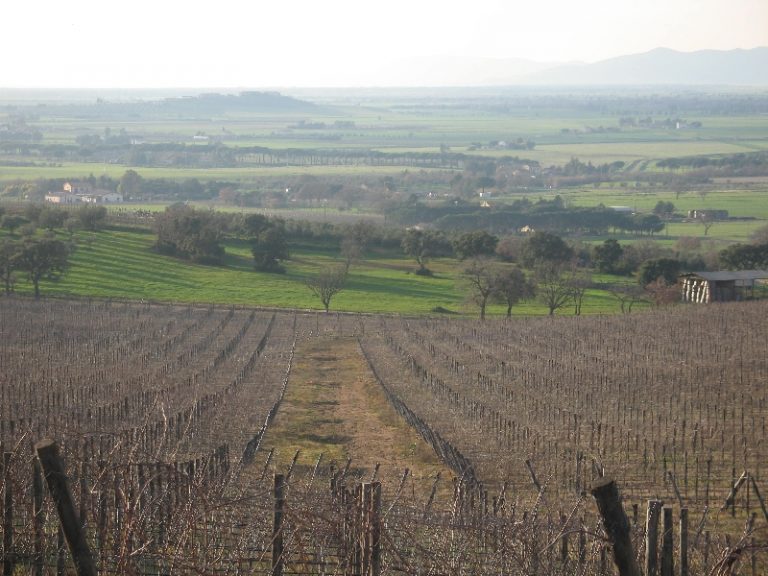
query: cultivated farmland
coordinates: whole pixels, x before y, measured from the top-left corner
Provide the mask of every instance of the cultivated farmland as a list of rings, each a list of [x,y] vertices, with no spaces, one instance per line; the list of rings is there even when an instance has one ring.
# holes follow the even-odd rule
[[[728,563],[739,574],[756,574],[764,568],[768,517],[764,508],[768,371],[764,303],[689,307],[624,316],[533,319],[491,322],[354,315],[279,313],[249,309],[78,301],[0,300],[0,428],[3,456],[3,560],[9,573],[51,573],[69,566],[51,497],[42,493],[42,476],[31,444],[47,436],[58,440],[64,455],[76,506],[99,568],[105,573],[149,574],[358,573],[457,574],[611,574],[610,546],[604,537],[589,488],[606,476],[617,480],[637,559],[645,564],[645,510],[648,499],[662,500],[675,519],[687,514],[686,543],[675,542],[675,562],[687,562],[690,574],[707,574]]]

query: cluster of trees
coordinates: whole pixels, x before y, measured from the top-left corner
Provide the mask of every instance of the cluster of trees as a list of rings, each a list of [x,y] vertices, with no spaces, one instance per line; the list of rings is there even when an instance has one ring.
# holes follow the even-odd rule
[[[699,256],[687,254],[687,249],[699,247],[700,243],[680,242],[677,253],[648,240],[622,246],[615,238],[593,246],[570,245],[559,236],[546,232],[537,232],[524,238],[507,236],[498,240],[494,253],[500,260],[517,264],[530,271],[531,277],[528,297],[533,295],[546,306],[550,314],[566,306],[573,305],[574,313],[579,315],[586,290],[598,286],[592,281],[591,270],[614,275],[635,275],[638,283],[618,283],[609,287],[609,292],[616,298],[624,312],[629,312],[637,302],[648,301],[660,304],[679,300],[678,275],[685,270],[706,269],[707,265]],[[483,318],[486,305],[493,300],[497,274],[505,266],[490,259],[486,250],[486,256],[475,260],[463,272],[471,299],[478,307]],[[720,261],[732,268],[747,267],[768,267],[768,244],[755,244],[734,246],[720,253]],[[740,267],[732,262],[737,256],[744,259]]]
[[[664,249],[643,244],[627,245],[621,245],[616,239],[607,239],[601,244],[595,245],[592,249],[592,264],[599,272],[620,275],[627,275],[636,273],[638,282],[642,287],[646,287],[653,283],[660,281],[667,285],[676,285],[679,274],[684,270],[701,269],[707,268],[706,263],[699,257],[694,256],[687,259],[681,250],[674,254],[669,254]]]
[[[179,181],[162,178],[144,178],[135,170],[129,168],[118,181],[111,182],[109,188],[119,191],[126,199],[139,200],[153,200],[157,199],[166,200],[206,200],[216,198],[225,190],[232,189],[238,187],[235,183],[224,181],[208,181],[202,182],[195,178],[187,178]]]
[[[618,275],[629,275],[636,272],[648,262],[663,261],[675,261],[678,271],[682,268],[706,268],[705,264],[699,259],[683,260],[666,255],[661,249],[649,250],[650,247],[644,244],[632,245],[622,245],[615,239],[607,239],[601,244],[595,245],[591,251],[591,261],[593,265],[599,272]],[[656,280],[661,274],[654,276],[647,281],[647,274],[640,274],[640,283],[644,285],[651,281]],[[676,273],[664,275],[669,278],[675,278],[672,282],[676,281]]]
[[[107,211],[103,206],[85,205],[74,207],[60,207],[49,205],[30,203],[21,211],[7,211],[0,206],[0,227],[7,233],[0,240],[0,277],[5,295],[11,295],[20,276],[25,276],[33,286],[34,296],[39,299],[41,283],[47,280],[57,280],[67,269],[70,255],[75,245],[72,239],[75,230],[95,231],[101,229],[106,221]],[[57,238],[57,230],[69,232],[71,241],[65,241]]]
[[[237,190],[238,184],[232,182],[215,180],[202,182],[195,178],[176,180],[164,178],[145,178],[134,169],[128,169],[119,179],[104,175],[96,177],[92,174],[77,183],[93,189],[121,192],[126,200],[202,200],[215,198],[229,190]],[[53,179],[39,179],[32,181],[20,181],[7,184],[0,191],[0,196],[16,199],[40,202],[48,192],[60,190],[69,179],[57,178]]]
[[[720,252],[720,260],[722,265],[726,268],[736,270],[753,270],[758,269],[768,270],[768,243],[762,243],[758,244],[737,244],[729,246]]]
[[[745,175],[754,173],[756,171],[763,173],[768,169],[768,152],[763,151],[744,153],[713,157],[701,156],[677,157],[663,159],[657,162],[657,166],[671,170],[682,169],[694,170],[699,169],[711,169],[717,172],[726,171],[732,175],[741,174]]]
[[[404,253],[412,258],[417,264],[416,274],[430,276],[434,273],[427,265],[431,258],[452,256],[469,262],[462,272],[463,284],[467,290],[469,300],[478,306],[481,318],[485,317],[486,306],[491,302],[502,303],[507,306],[507,316],[511,315],[512,307],[520,301],[538,296],[551,314],[572,302],[578,315],[586,290],[592,286],[591,276],[586,270],[577,266],[577,253],[562,238],[545,232],[536,233],[511,247],[485,231],[477,231],[448,236],[441,231],[413,228],[406,231],[402,238],[401,247]],[[327,311],[333,297],[345,287],[350,266],[363,252],[373,237],[366,225],[357,225],[348,229],[341,240],[341,254],[344,260],[342,265],[325,269],[307,281],[306,285],[320,300]],[[532,270],[532,278],[527,277],[518,264]]]
[[[628,276],[637,273],[638,282],[644,287],[660,278],[670,284],[674,284],[680,271],[687,269],[707,269],[706,263],[694,253],[688,256],[684,253],[682,244],[677,253],[650,241],[622,245],[615,239],[609,239],[592,247],[581,245],[571,245],[560,236],[544,231],[538,231],[526,236],[507,236],[499,238],[485,231],[478,231],[455,234],[451,237],[439,230],[408,229],[401,243],[404,253],[414,259],[418,265],[417,274],[431,275],[428,265],[429,258],[453,256],[461,260],[470,259],[498,259],[504,262],[517,264],[527,269],[536,271],[538,276],[547,277],[549,286],[555,272],[562,274],[585,270],[592,268],[602,273]],[[755,250],[752,246],[744,251]]]
[[[520,301],[535,296],[535,285],[529,280],[521,269],[515,266],[501,266],[485,259],[474,259],[462,272],[463,279],[468,288],[470,300],[478,306],[480,319],[484,320],[487,306],[489,302],[503,302],[507,307],[506,316],[511,317],[512,307]]]
[[[0,240],[0,277],[5,295],[12,295],[16,283],[21,275],[26,277],[32,285],[36,299],[40,297],[40,283],[48,280],[57,280],[66,270],[69,264],[69,257],[75,245],[71,240],[75,230],[96,231],[105,225],[107,211],[103,206],[85,205],[74,207],[60,207],[31,203],[26,205],[22,211],[7,211],[0,206],[0,227],[7,233]],[[70,235],[70,242],[57,238],[56,230],[67,231]]]
[[[168,207],[155,217],[154,225],[157,236],[154,246],[157,252],[203,264],[216,265],[224,265],[225,253],[223,242],[227,236],[247,239],[250,243],[255,269],[266,272],[285,272],[281,262],[289,257],[287,238],[284,223],[280,220],[272,220],[260,214],[237,215],[197,209],[187,205],[178,203]]]
[[[38,143],[42,141],[43,135],[41,131],[27,123],[27,117],[20,114],[10,114],[7,118],[6,122],[0,124],[0,142],[5,142],[13,144],[22,143]]]
[[[280,263],[289,258],[288,242],[284,222],[280,220],[269,220],[265,216],[257,214],[251,214],[244,217],[243,222],[243,229],[245,233],[251,240],[251,250],[254,260],[254,266],[256,270],[274,273],[284,273],[286,268]]]
[[[30,236],[17,238],[12,235],[1,239],[0,244],[0,277],[5,295],[12,295],[19,273],[25,274],[33,286],[35,299],[40,297],[40,283],[47,279],[54,280],[64,273],[67,267],[70,248],[66,243],[53,237],[34,237]]]
[[[100,230],[105,224],[108,211],[102,206],[84,204],[80,206],[67,208],[35,203],[30,203],[25,206],[23,211],[6,213],[0,207],[0,226],[12,234],[18,232],[23,236],[32,236],[39,227],[51,231],[59,229],[67,230],[70,234],[79,229],[90,231]]]
[[[675,214],[675,205],[671,201],[667,201],[659,200],[654,207],[653,214],[654,214],[663,219],[668,219],[672,218]]]
[[[516,201],[512,204],[480,208],[477,204],[458,201],[447,201],[440,204],[402,203],[390,212],[390,218],[402,224],[429,223],[442,230],[457,230],[468,231],[481,229],[504,233],[518,230],[524,227],[565,233],[596,234],[602,235],[612,231],[651,236],[664,230],[665,221],[658,214],[627,214],[603,206],[591,207],[567,207],[559,196],[551,200],[539,199],[536,203],[526,199]]]
[[[550,315],[569,304],[573,303],[575,314],[579,315],[586,290],[592,286],[591,276],[585,269],[578,266],[575,250],[560,237],[546,232],[537,232],[514,245],[508,243],[498,244],[496,252],[502,259],[515,261],[533,271],[533,278],[529,280],[517,266],[499,268],[500,265],[490,265],[476,261],[463,272],[472,290],[472,299],[480,308],[480,317],[484,317],[486,304],[489,298],[507,304],[507,316],[511,315],[511,307],[520,300],[536,296],[547,308]]]
[[[427,264],[430,258],[448,256],[452,255],[452,247],[450,242],[446,235],[439,231],[427,230],[423,230],[416,228],[408,229],[402,239],[402,248],[405,254],[415,259],[419,267],[415,274],[428,276],[433,273],[427,268]]]
[[[196,210],[183,204],[176,204],[169,207],[155,218],[155,229],[157,237],[154,247],[158,252],[204,264],[212,264],[219,265],[223,263],[225,252],[222,244],[223,238],[222,228],[219,224],[217,215],[213,212]]]

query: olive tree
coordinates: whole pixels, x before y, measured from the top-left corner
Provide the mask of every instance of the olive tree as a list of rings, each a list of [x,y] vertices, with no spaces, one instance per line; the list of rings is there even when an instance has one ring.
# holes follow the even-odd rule
[[[21,247],[16,261],[19,269],[27,272],[29,279],[33,285],[35,298],[40,298],[39,283],[45,278],[53,277],[64,272],[67,266],[69,251],[66,244],[59,240],[47,238],[31,239],[24,242]]]
[[[513,306],[519,302],[533,297],[537,291],[535,285],[531,280],[527,278],[524,272],[517,266],[511,266],[499,270],[495,276],[493,299],[506,305],[506,317],[510,319]]]

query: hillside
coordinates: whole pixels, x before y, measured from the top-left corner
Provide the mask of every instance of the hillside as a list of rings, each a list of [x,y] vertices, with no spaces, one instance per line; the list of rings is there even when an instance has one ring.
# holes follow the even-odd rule
[[[285,112],[310,111],[317,108],[314,104],[274,92],[247,91],[236,95],[231,94],[209,93],[193,97],[167,98],[160,103],[159,108],[168,112],[206,114],[218,114],[230,112]]]
[[[748,50],[734,50],[726,51],[708,50],[686,53],[664,48],[658,48],[645,53],[622,56],[589,64],[572,64],[560,66],[526,76],[523,83],[562,85],[711,85],[768,86],[768,46]]]

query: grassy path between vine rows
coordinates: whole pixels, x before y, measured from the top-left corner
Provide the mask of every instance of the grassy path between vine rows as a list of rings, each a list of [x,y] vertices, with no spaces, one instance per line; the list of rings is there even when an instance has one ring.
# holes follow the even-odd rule
[[[441,473],[443,490],[450,485],[451,471],[441,463],[429,445],[401,419],[389,404],[374,377],[354,338],[332,337],[319,337],[301,340],[297,345],[293,368],[284,400],[273,424],[266,435],[262,447],[263,455],[275,448],[274,466],[278,470],[286,471],[296,451],[300,450],[299,465],[312,466],[322,452],[325,465],[334,461],[339,468],[345,466],[348,458],[352,459],[349,476],[369,479],[376,464],[380,464],[379,477],[388,481],[383,489],[394,489],[405,468],[409,469],[417,489],[429,490],[436,474]]]

